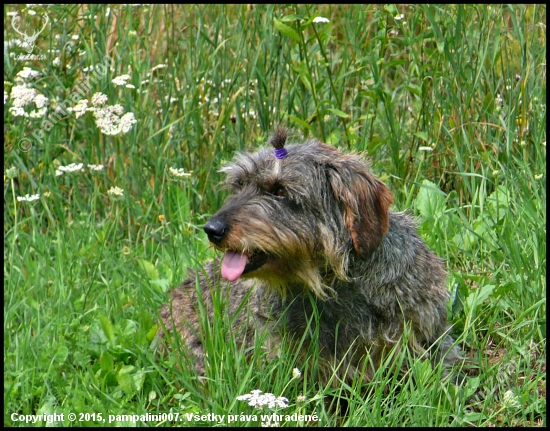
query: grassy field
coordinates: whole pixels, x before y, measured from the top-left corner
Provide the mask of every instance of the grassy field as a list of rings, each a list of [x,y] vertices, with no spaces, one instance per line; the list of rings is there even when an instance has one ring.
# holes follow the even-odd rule
[[[15,427],[43,413],[34,425],[134,425],[128,414],[161,416],[139,418],[135,425],[254,425],[269,421],[259,415],[275,413],[270,424],[317,426],[479,426],[544,425],[546,417],[546,6],[498,5],[301,6],[131,5],[6,5],[4,15],[4,424]],[[229,317],[221,312],[204,326],[209,342],[208,379],[201,385],[180,354],[158,355],[155,344],[159,306],[167,301],[168,291],[214,255],[200,226],[220,207],[227,193],[217,188],[220,167],[238,150],[258,149],[277,122],[291,127],[293,141],[315,137],[344,150],[364,151],[372,158],[374,171],[393,191],[396,210],[408,209],[418,220],[420,233],[431,248],[448,262],[449,319],[469,361],[459,373],[468,377],[457,385],[439,366],[413,360],[406,352],[398,359],[411,362],[411,372],[401,380],[392,367],[380,370],[372,384],[323,388],[305,378],[310,363],[297,363],[293,352],[284,347],[280,358],[266,362],[261,348],[247,362],[240,347],[231,341]],[[288,398],[289,407],[261,411],[236,398],[257,389]],[[303,376],[292,375],[297,366]]]

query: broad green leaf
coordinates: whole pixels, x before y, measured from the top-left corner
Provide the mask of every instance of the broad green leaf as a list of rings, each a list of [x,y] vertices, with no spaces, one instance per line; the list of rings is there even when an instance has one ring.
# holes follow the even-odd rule
[[[276,27],[279,32],[283,35],[291,38],[298,42],[300,42],[300,38],[298,33],[291,27],[274,18],[275,27]]]

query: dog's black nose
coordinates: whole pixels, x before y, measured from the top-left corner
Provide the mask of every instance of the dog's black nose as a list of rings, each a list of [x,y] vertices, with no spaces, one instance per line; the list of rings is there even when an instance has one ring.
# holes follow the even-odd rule
[[[203,228],[207,235],[209,240],[218,246],[229,231],[229,226],[222,221],[216,218],[211,218],[204,226]]]

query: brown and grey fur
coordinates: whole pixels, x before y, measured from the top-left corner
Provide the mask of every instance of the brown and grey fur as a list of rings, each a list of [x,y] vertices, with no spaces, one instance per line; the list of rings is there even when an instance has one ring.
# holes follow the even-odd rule
[[[254,344],[254,331],[268,328],[270,348],[276,347],[283,335],[297,343],[303,339],[302,350],[306,352],[310,343],[317,343],[322,362],[319,379],[326,382],[337,367],[340,377],[350,378],[361,368],[363,359],[370,361],[364,379],[369,380],[387,352],[400,341],[406,328],[410,328],[408,344],[414,353],[424,356],[436,351],[435,359],[445,356],[449,362],[456,358],[458,350],[448,334],[446,274],[445,263],[429,250],[418,235],[412,217],[402,212],[390,211],[392,196],[387,186],[376,178],[360,155],[345,153],[315,140],[303,144],[286,146],[289,155],[280,161],[269,146],[254,153],[239,154],[234,162],[223,169],[231,194],[224,205],[204,226],[213,245],[221,251],[229,250],[247,254],[251,269],[229,285],[229,312],[233,315],[246,297],[248,312],[244,311],[235,319],[234,329],[237,339],[250,346]],[[161,316],[168,331],[180,333],[196,361],[196,367],[202,373],[204,354],[198,314],[195,276],[191,275],[173,294],[172,303],[161,308]],[[228,284],[220,276],[220,259],[207,264],[204,273],[199,274],[200,291],[208,314],[213,316],[211,292],[214,286]],[[282,148],[286,142],[286,132],[279,129],[269,140],[274,147]],[[306,334],[309,321],[318,332],[318,339]],[[315,306],[317,319],[311,319]]]

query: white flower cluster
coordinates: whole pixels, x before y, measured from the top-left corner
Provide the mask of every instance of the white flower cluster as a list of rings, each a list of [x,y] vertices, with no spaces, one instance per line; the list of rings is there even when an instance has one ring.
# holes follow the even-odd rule
[[[521,404],[518,397],[515,395],[513,391],[509,390],[504,393],[504,394],[502,398],[502,403],[504,407],[512,409],[516,409],[521,407]]]
[[[261,409],[265,406],[272,409],[276,407],[284,408],[288,407],[289,402],[287,398],[283,397],[277,397],[273,394],[269,393],[264,393],[260,390],[254,390],[249,394],[242,395],[235,398],[239,401],[248,401],[249,406],[255,407]]]
[[[91,102],[94,107],[103,106],[108,100],[108,96],[100,92],[96,92],[92,97]]]
[[[34,100],[38,93],[34,88],[30,88],[23,84],[24,85],[17,85],[13,87],[11,91],[10,98],[14,107],[23,107],[33,103]]]
[[[83,170],[83,168],[84,164],[82,163],[74,164],[76,163],[72,163],[66,166],[59,166],[59,169],[55,171],[56,176],[60,176],[67,172],[75,172]],[[104,169],[104,165],[100,165],[88,164],[87,166],[90,171],[100,171]]]
[[[191,176],[191,173],[185,172],[186,171],[182,168],[176,168],[170,167],[169,170],[170,174],[175,177],[179,178],[183,178]]]
[[[36,200],[38,200],[40,196],[41,195],[37,194],[31,195],[27,194],[23,197],[17,197],[17,201],[25,201],[30,202]]]
[[[114,105],[106,105],[108,98],[105,94],[98,92],[93,95],[91,101],[92,107],[87,108],[87,101],[79,101],[77,105],[73,109],[76,114],[77,118],[84,114],[84,112],[89,111],[93,112],[96,124],[102,133],[108,135],[117,135],[121,133],[127,133],[137,121],[133,113],[129,113],[123,114],[124,110],[122,106],[118,104]]]
[[[112,196],[115,197],[122,197],[123,195],[124,190],[123,189],[116,186],[114,186],[109,189],[107,193]]]
[[[131,79],[130,75],[126,74],[114,78],[111,82],[117,86],[124,86],[127,88],[135,88],[135,86],[131,84],[130,85],[127,81]]]
[[[85,114],[88,108],[88,100],[86,99],[81,99],[73,108],[73,112],[75,113],[76,117],[77,118],[78,118]]]
[[[83,163],[75,164],[76,163],[72,163],[66,166],[61,166],[60,165],[59,170],[65,172],[69,172],[80,171],[83,167]]]
[[[9,97],[12,105],[9,109],[9,112],[14,116],[21,116],[33,118],[38,118],[43,117],[47,109],[46,105],[49,100],[35,89],[29,87],[25,84],[13,86]],[[29,114],[24,108],[34,103],[37,109],[30,112]],[[6,100],[6,94],[5,96],[5,102]]]
[[[15,79],[16,82],[20,83],[40,77],[42,75],[41,73],[30,68],[26,66],[21,70],[21,71],[16,74]]]
[[[17,73],[14,80],[18,84],[13,86],[10,95],[4,92],[4,105],[10,98],[12,106],[9,109],[10,114],[15,117],[20,116],[31,118],[42,118],[46,113],[49,99],[40,93],[34,88],[32,88],[32,84],[27,84],[27,82],[35,79],[42,75],[41,73],[25,66],[22,70]],[[37,109],[28,112],[24,108],[34,104]]]
[[[330,20],[324,17],[318,16],[313,19],[313,23],[329,23],[330,21]]]

